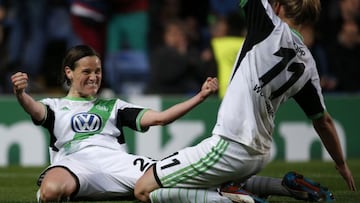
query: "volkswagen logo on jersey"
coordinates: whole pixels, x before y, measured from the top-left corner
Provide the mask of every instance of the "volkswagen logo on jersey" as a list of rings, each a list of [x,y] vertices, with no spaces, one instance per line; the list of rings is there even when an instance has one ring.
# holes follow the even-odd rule
[[[94,132],[100,130],[101,126],[101,118],[99,115],[91,113],[79,113],[75,115],[74,115],[71,120],[71,124],[73,131],[77,132],[78,133],[83,133]]]

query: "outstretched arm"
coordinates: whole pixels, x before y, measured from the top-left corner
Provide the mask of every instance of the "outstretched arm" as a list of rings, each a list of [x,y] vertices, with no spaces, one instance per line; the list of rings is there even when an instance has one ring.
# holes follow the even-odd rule
[[[30,95],[25,92],[25,90],[28,86],[28,77],[26,73],[18,72],[11,76],[11,79],[13,87],[14,93],[16,96],[18,101],[26,112],[34,119],[38,121],[42,121],[45,116],[46,110],[44,105],[39,102],[35,101]]]
[[[324,116],[318,119],[313,120],[313,125],[316,131],[319,135],[325,147],[334,161],[336,165],[336,168],[345,180],[350,190],[355,191],[356,191],[355,183],[351,172],[344,158],[341,148],[337,133],[332,119],[330,115],[326,112],[325,112]]]
[[[157,125],[165,125],[172,122],[185,114],[202,102],[210,95],[218,90],[218,82],[216,78],[208,77],[204,83],[200,92],[191,98],[185,101],[175,105],[165,110],[160,112],[152,110],[148,110],[143,116],[141,120],[141,127],[145,127]]]

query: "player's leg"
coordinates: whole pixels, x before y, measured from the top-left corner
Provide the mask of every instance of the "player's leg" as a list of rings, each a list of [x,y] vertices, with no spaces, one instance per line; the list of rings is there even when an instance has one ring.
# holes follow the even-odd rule
[[[297,173],[293,172],[289,172],[282,178],[284,179],[260,176],[253,176],[244,183],[238,183],[232,182],[228,184],[233,184],[233,193],[236,193],[236,190],[240,191],[245,190],[257,195],[262,198],[266,198],[269,196],[286,196],[291,197],[302,200],[320,202],[328,202],[334,200],[332,193],[325,187],[316,182]],[[227,189],[222,186],[221,191]]]
[[[221,185],[221,186],[219,189],[219,193],[224,196],[230,199],[234,202],[238,202],[241,203],[245,202],[260,203],[266,203],[268,202],[264,199],[260,197],[256,194],[244,189],[243,184],[231,181]]]
[[[189,203],[193,202],[222,203],[267,203],[267,201],[258,197],[255,195],[244,190],[237,191],[236,196],[232,196],[228,197],[221,194],[218,190],[214,189],[205,189],[183,188],[159,188],[150,193],[150,199],[152,203],[166,203],[170,202]]]
[[[144,202],[148,202],[149,200],[149,196],[150,192],[156,189],[160,188],[160,186],[157,182],[155,178],[153,170],[154,170],[154,166],[151,166],[136,183],[134,193],[136,198],[141,201]]]
[[[68,200],[73,193],[77,190],[78,182],[75,176],[67,169],[66,168],[57,166],[58,167],[54,167],[47,170],[41,182],[40,188],[38,194],[39,192],[39,197],[38,201],[42,201],[46,202],[51,201],[55,201]]]
[[[190,188],[199,187],[199,184],[207,183],[210,179],[204,176],[206,170],[214,166],[214,161],[218,161],[222,156],[229,143],[217,137],[215,140],[213,136],[204,140],[199,144],[194,147],[189,147],[179,151],[159,161],[146,172],[136,183],[134,193],[136,198],[144,202],[148,202],[150,192],[161,187],[167,187],[165,188],[175,187]],[[198,182],[191,181],[192,178],[196,178]],[[213,187],[209,185],[206,186],[202,185],[203,188]],[[192,184],[188,183],[192,182]]]
[[[159,188],[150,193],[150,197],[151,203],[167,203],[172,202],[187,203],[196,202],[217,203],[231,203],[233,202],[229,199],[219,194],[216,189],[199,189],[177,188]]]
[[[261,176],[253,176],[247,180],[241,187],[244,189],[261,197],[266,198],[271,195],[286,196],[291,196],[291,194],[282,184],[282,180],[281,178],[277,178]]]
[[[135,196],[142,201],[148,201],[150,192],[160,187],[169,188],[209,188],[217,186],[236,177],[240,180],[244,181],[249,177],[260,171],[263,166],[267,163],[269,156],[256,153],[242,145],[220,137],[221,136],[213,136],[204,140],[196,146],[186,148],[177,152],[172,155],[157,162],[155,166],[148,170],[137,182],[135,186]]]

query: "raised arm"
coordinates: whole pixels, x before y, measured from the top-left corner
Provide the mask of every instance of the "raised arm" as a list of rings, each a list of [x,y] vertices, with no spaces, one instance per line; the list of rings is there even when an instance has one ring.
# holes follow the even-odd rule
[[[165,125],[174,121],[182,116],[188,112],[203,101],[210,95],[218,90],[218,82],[216,78],[208,77],[204,83],[200,92],[191,98],[185,101],[175,105],[165,110],[160,112],[152,110],[148,110],[143,116],[141,120],[141,127],[145,127],[157,125]]]
[[[336,164],[336,168],[345,180],[350,190],[355,191],[356,191],[355,181],[354,180],[351,172],[345,160],[342,152],[341,147],[335,127],[332,119],[328,113],[325,113],[321,118],[313,120],[313,125],[316,131],[320,137],[325,147]]]
[[[46,111],[45,106],[41,103],[34,100],[30,95],[25,92],[25,90],[28,86],[28,77],[26,73],[18,72],[11,76],[11,79],[13,87],[14,93],[16,96],[18,101],[25,111],[34,119],[38,121],[42,121],[45,116]]]

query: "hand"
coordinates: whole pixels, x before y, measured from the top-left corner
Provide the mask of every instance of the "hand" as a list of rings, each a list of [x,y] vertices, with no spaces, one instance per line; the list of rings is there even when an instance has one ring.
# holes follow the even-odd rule
[[[26,73],[18,72],[11,76],[11,80],[13,85],[14,92],[17,96],[18,95],[24,92],[24,91],[28,86],[28,75]]]
[[[204,83],[203,84],[201,89],[201,93],[200,91],[202,97],[205,98],[209,96],[210,94],[215,93],[218,89],[218,82],[217,78],[214,78],[208,77]]]
[[[351,172],[347,165],[348,164],[344,164],[340,166],[336,166],[336,168],[337,170],[347,183],[348,187],[351,191],[356,191],[355,181],[354,180]]]

